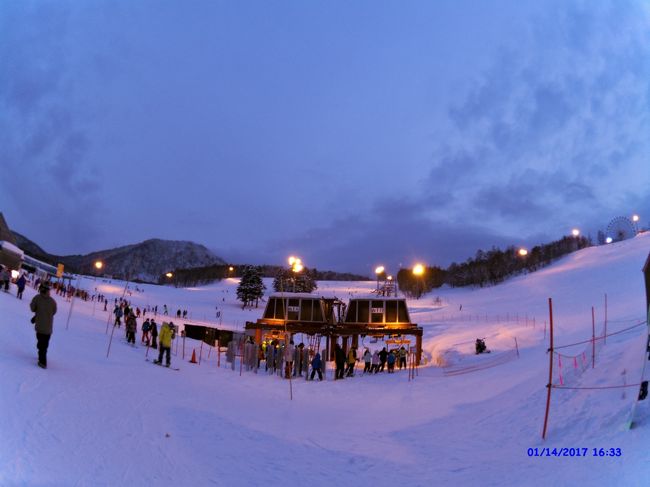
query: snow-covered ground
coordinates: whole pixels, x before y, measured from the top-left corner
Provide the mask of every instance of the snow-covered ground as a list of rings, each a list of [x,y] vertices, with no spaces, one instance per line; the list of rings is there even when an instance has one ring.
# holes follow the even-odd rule
[[[116,331],[108,359],[107,311],[76,299],[67,330],[70,304],[57,297],[59,307],[45,371],[36,366],[35,338],[28,305],[35,291],[28,289],[22,302],[12,294],[0,293],[0,485],[92,486],[187,485],[406,485],[646,485],[650,466],[650,399],[639,404],[637,426],[630,431],[623,428],[639,389],[553,390],[547,439],[541,440],[548,376],[548,297],[553,298],[556,346],[591,338],[591,306],[596,307],[596,330],[602,329],[606,293],[610,333],[645,320],[645,298],[641,270],[650,249],[650,233],[628,241],[579,251],[536,273],[516,277],[499,286],[481,289],[439,289],[410,304],[412,319],[425,328],[424,346],[427,363],[412,382],[405,371],[324,382],[292,381],[293,401],[289,400],[289,381],[263,373],[232,371],[223,359],[218,369],[214,351],[204,346],[201,366],[187,363],[193,343],[187,340],[185,360],[175,343],[172,364],[181,368],[178,372],[150,365],[140,342],[135,349],[125,342],[122,329]],[[260,316],[263,308],[242,311],[235,299],[236,280],[230,279],[204,287],[185,289],[144,285],[130,286],[131,299],[135,306],[167,304],[171,312],[187,308],[192,320],[237,330]],[[596,357],[595,368],[589,367],[572,385],[583,387],[638,383],[647,329],[641,326],[609,338]],[[345,298],[372,290],[374,283],[322,282],[317,293]],[[588,448],[586,457],[528,457],[529,448]],[[112,299],[123,294],[124,283],[85,279],[82,286],[91,291],[95,286]],[[473,341],[484,336],[492,354],[473,355]],[[620,448],[620,457],[593,457],[593,448]],[[363,345],[372,348],[384,345],[365,340]]]

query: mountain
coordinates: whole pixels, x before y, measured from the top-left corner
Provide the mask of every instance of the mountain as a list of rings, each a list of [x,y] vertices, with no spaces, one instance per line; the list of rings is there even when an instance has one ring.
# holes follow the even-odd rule
[[[150,239],[140,243],[111,249],[103,250],[84,255],[59,256],[48,253],[39,246],[27,238],[13,231],[19,247],[29,255],[53,265],[62,262],[67,270],[88,275],[93,275],[97,272],[94,266],[95,262],[101,261],[105,264],[101,273],[119,277],[123,277],[150,282],[157,282],[159,276],[167,272],[180,268],[184,269],[219,264],[227,263],[202,245],[187,241],[173,241],[157,239]]]

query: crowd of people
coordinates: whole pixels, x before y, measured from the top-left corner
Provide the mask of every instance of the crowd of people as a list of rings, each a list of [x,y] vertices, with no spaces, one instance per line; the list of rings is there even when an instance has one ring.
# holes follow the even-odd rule
[[[323,380],[323,373],[324,359],[318,350],[312,350],[303,343],[296,345],[292,339],[288,344],[277,339],[264,340],[259,346],[255,344],[251,336],[244,340],[243,345],[232,341],[229,345],[227,355],[228,362],[235,367],[235,357],[239,352],[242,356],[242,364],[245,369],[256,371],[262,368],[269,374],[279,374],[285,378],[296,377],[304,377],[308,380],[314,380],[317,375],[319,380]],[[396,365],[401,369],[407,367],[408,352],[404,346],[389,350],[384,346],[380,351],[376,350],[372,353],[367,347],[362,357],[358,358],[357,347],[351,346],[346,354],[341,346],[337,343],[334,348],[335,380],[339,380],[355,376],[357,362],[363,361],[364,365],[363,374],[376,374],[380,372],[394,373]]]

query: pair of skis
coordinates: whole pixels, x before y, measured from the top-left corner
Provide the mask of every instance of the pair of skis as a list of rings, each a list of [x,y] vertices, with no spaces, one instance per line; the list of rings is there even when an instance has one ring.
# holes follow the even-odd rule
[[[171,370],[180,371],[180,368],[177,368],[169,366],[163,366],[163,364],[156,361],[150,361],[147,357],[145,360],[155,365],[157,365],[161,367],[166,368]]]

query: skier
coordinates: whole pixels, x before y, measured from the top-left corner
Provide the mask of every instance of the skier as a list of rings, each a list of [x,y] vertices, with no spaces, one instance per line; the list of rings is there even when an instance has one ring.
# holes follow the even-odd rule
[[[382,351],[379,352],[380,364],[379,371],[383,372],[385,367],[388,355],[388,353],[385,347],[383,347]]]
[[[135,347],[135,338],[137,330],[137,323],[135,314],[131,311],[125,320],[126,335],[127,337],[127,343],[132,343]]]
[[[295,346],[293,340],[290,340],[289,345],[285,347],[284,353],[285,369],[285,378],[289,379],[291,375],[294,361]]]
[[[163,322],[160,333],[160,341],[159,354],[158,359],[153,362],[159,365],[162,365],[163,355],[166,355],[166,367],[170,367],[171,357],[171,345],[173,337],[173,332],[168,322]]]
[[[151,339],[151,348],[156,349],[157,349],[157,340],[158,334],[157,325],[154,319],[151,319],[150,323]]]
[[[312,370],[310,377],[310,380],[314,380],[314,377],[317,372],[319,379],[319,382],[323,380],[321,368],[321,357],[319,352],[317,351],[313,358],[311,362]]]
[[[22,299],[27,280],[26,279],[24,274],[21,274],[16,283],[17,285],[17,297],[18,299]]]
[[[363,356],[364,362],[364,374],[370,372],[371,370],[372,355],[369,350],[369,349],[366,348]]]
[[[2,270],[0,272],[0,280],[3,288],[5,292],[9,292],[9,288],[11,276],[11,274],[8,268],[4,266],[2,266]]]
[[[371,373],[376,373],[379,371],[380,361],[379,352],[375,349],[372,356],[372,360]]]
[[[32,300],[30,304],[31,311],[35,313],[32,322],[35,323],[35,328],[37,341],[38,357],[38,366],[44,369],[47,367],[47,352],[51,335],[53,330],[53,317],[57,311],[57,306],[56,301],[49,295],[50,289],[48,283],[42,283],[39,288],[39,293]]]
[[[148,347],[150,343],[150,337],[149,333],[151,327],[149,319],[147,318],[143,324],[142,327],[142,334],[141,343],[146,343]]]
[[[388,373],[394,373],[394,369],[396,360],[396,356],[393,349],[387,354]]]
[[[347,359],[347,372],[346,376],[351,378],[354,374],[354,370],[357,359],[356,347],[352,346],[348,352]]]
[[[122,310],[119,305],[116,305],[113,312],[115,315],[115,319],[114,326],[120,327],[121,323],[121,318],[123,314]]]
[[[335,346],[335,361],[336,367],[335,380],[342,379],[344,378],[345,364],[345,355],[340,345],[337,343]]]
[[[402,346],[399,350],[398,354],[399,356],[399,369],[401,370],[403,367],[406,368],[406,364],[407,352],[404,346]]]

